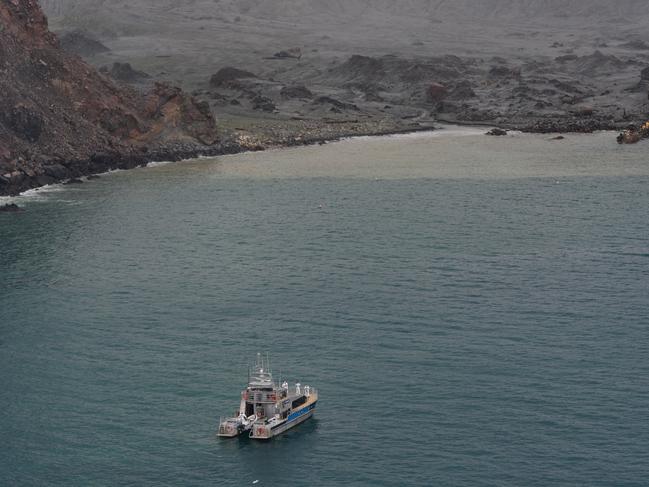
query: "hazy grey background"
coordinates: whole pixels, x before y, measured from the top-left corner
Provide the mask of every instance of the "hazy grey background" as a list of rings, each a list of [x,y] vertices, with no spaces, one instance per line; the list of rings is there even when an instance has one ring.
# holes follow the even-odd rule
[[[54,28],[82,28],[96,34],[118,55],[137,60],[148,55],[182,56],[187,65],[179,74],[192,79],[204,70],[215,69],[223,64],[261,62],[260,56],[295,45],[318,50],[321,57],[353,52],[362,54],[405,53],[412,55],[508,55],[557,54],[549,47],[555,42],[565,43],[566,49],[583,49],[590,52],[598,40],[606,42],[614,53],[615,46],[637,38],[648,40],[649,14],[645,0],[579,0],[329,0],[41,0]],[[171,58],[158,58],[157,62],[140,60],[150,67],[169,68]]]
[[[269,102],[274,119],[345,120],[391,120],[398,125],[412,120],[423,123],[441,113],[449,120],[526,126],[548,118],[569,120],[582,111],[616,124],[647,119],[649,78],[641,83],[641,71],[649,66],[649,10],[645,0],[540,0],[330,0],[41,0],[56,32],[80,31],[106,45],[107,52],[86,52],[84,57],[97,66],[126,61],[156,79],[170,80],[209,102],[224,124],[234,117],[232,127],[246,127],[240,117],[270,118],[259,106]],[[208,85],[211,75],[227,65],[253,72],[259,78],[229,90]],[[297,84],[306,86],[317,96],[330,96],[359,108],[332,109],[329,103],[300,102],[280,96],[281,88]],[[425,95],[431,83],[442,83],[450,92],[443,105],[431,106]],[[303,56],[298,59],[271,59],[276,52],[300,47]],[[382,58],[374,67],[363,62],[347,63],[352,54]]]

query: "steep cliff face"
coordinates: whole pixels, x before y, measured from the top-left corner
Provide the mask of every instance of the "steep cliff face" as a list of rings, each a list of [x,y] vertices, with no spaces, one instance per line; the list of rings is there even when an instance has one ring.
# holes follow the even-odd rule
[[[217,143],[216,123],[207,105],[199,103],[176,88],[158,83],[150,93],[143,95],[118,85],[75,56],[63,52],[59,47],[57,37],[49,32],[46,18],[35,0],[0,0],[0,162],[0,194],[8,194],[60,180],[116,167],[127,167],[143,163],[155,153],[173,156],[174,152],[188,152]]]

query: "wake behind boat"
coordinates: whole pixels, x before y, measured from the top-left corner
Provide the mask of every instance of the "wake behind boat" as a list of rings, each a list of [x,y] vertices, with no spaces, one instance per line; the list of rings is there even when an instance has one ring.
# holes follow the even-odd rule
[[[231,438],[245,434],[254,439],[267,440],[282,433],[312,417],[315,411],[318,399],[318,392],[306,384],[303,388],[299,382],[292,386],[285,382],[280,385],[274,383],[268,361],[264,362],[261,354],[257,354],[257,361],[250,375],[248,386],[241,394],[240,408],[233,417],[220,420],[219,425],[218,436],[222,437]]]

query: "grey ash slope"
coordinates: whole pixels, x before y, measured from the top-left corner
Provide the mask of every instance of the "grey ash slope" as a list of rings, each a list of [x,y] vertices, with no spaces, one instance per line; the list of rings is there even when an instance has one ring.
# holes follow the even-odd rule
[[[573,121],[588,128],[620,125],[645,118],[648,110],[646,84],[640,80],[640,72],[649,65],[648,10],[644,1],[508,0],[341,0],[325,2],[313,0],[41,0],[58,30],[80,29],[93,32],[112,51],[89,57],[97,65],[128,62],[136,69],[177,82],[210,101],[225,124],[242,125],[241,119],[252,117],[259,120],[300,119],[368,120],[389,119],[400,125],[418,123],[437,117],[461,121],[508,122],[519,127],[575,128]],[[209,77],[227,65],[253,72],[258,77],[228,88],[209,86]],[[282,96],[282,89],[306,86],[316,101]],[[353,55],[371,57],[378,66],[375,72],[356,73],[360,60]],[[302,50],[301,58],[273,59],[274,53],[296,47]],[[430,85],[444,84],[445,95],[430,97]],[[324,96],[339,101],[342,105],[316,102]],[[547,119],[569,122],[548,125]]]

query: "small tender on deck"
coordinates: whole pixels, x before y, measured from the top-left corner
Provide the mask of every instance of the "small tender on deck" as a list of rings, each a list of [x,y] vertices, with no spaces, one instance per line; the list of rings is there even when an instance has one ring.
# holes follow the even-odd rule
[[[264,362],[261,354],[257,354],[257,362],[250,376],[248,387],[241,394],[240,408],[233,417],[220,420],[218,435],[222,437],[232,438],[247,433],[250,438],[262,440],[268,440],[301,423],[313,416],[318,400],[318,391],[306,384],[303,388],[299,382],[292,386],[285,382],[280,385],[273,382],[268,361]]]

